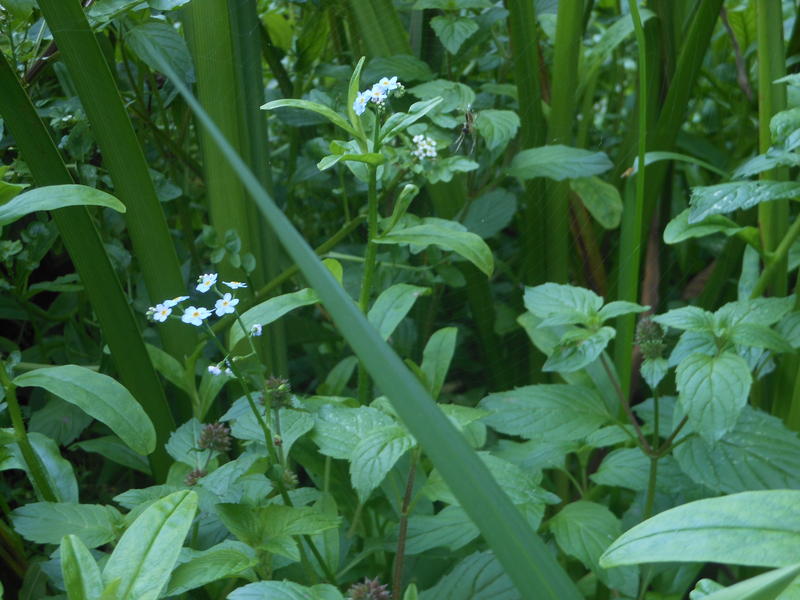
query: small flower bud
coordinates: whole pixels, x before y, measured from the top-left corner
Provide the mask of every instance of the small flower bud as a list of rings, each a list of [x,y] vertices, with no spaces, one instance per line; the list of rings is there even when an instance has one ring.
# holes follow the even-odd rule
[[[289,489],[293,489],[297,487],[299,481],[297,476],[292,470],[288,469],[284,469],[282,476],[283,484]]]
[[[208,449],[218,452],[227,452],[230,448],[230,429],[222,423],[214,423],[204,425],[198,441],[198,447],[203,450]]]
[[[639,347],[644,359],[650,359],[661,358],[666,346],[664,342],[664,333],[659,324],[648,318],[644,318],[639,321],[636,329],[635,342]]]
[[[184,480],[185,485],[192,487],[203,477],[207,474],[203,469],[197,469],[193,470],[187,474]]]
[[[346,597],[350,600],[391,600],[391,595],[386,584],[382,585],[377,577],[373,580],[365,578],[363,582],[354,584],[348,589]]]
[[[288,380],[279,377],[271,376],[266,383],[266,392],[271,398],[274,407],[278,407],[285,406],[289,401],[291,397],[291,388]]]

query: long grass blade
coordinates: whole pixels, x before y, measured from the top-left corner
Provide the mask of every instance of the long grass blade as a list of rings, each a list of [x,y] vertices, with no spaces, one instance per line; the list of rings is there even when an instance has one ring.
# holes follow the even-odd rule
[[[148,170],[148,166],[108,65],[78,0],[40,0],[39,6],[58,46],[62,61],[66,64],[101,151],[104,165],[108,170],[114,183],[114,194],[127,206],[126,222],[131,240],[151,301],[158,302],[184,293],[185,287],[174,246]],[[192,349],[195,332],[179,323],[168,323],[159,329],[165,348],[174,356],[181,356]]]
[[[149,458],[152,472],[158,482],[164,482],[171,461],[163,448],[174,425],[160,381],[152,365],[130,306],[86,207],[67,207],[51,213],[96,314],[121,380],[142,406],[156,427],[157,449]],[[40,186],[72,183],[72,179],[45,127],[4,56],[0,52],[0,115],[4,115],[6,124],[13,133],[17,143],[36,182]]]
[[[410,373],[397,355],[369,323],[353,301],[319,260],[312,249],[278,207],[169,66],[164,62],[160,68],[171,79],[204,127],[208,129],[277,235],[289,255],[297,264],[311,286],[316,290],[339,330],[365,365],[370,374],[382,389],[386,391],[395,409],[422,446],[471,518],[476,524],[517,587],[521,596],[526,599],[579,600],[582,596],[547,548],[498,486],[476,454],[444,415],[418,380]]]

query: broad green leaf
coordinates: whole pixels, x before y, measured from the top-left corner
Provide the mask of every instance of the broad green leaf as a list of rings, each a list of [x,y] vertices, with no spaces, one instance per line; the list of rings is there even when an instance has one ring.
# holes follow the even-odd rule
[[[66,503],[35,502],[24,505],[12,511],[11,517],[15,530],[26,539],[41,544],[59,544],[65,535],[75,535],[89,548],[100,546],[115,539],[123,521],[122,515],[112,506]]]
[[[645,381],[652,390],[655,390],[659,383],[666,375],[669,369],[669,365],[667,360],[663,358],[658,357],[651,359],[644,359],[640,367],[640,373]]]
[[[623,315],[633,313],[641,313],[647,311],[649,307],[626,301],[612,301],[604,306],[598,313],[598,315],[603,322],[609,319]]]
[[[87,186],[77,185],[56,185],[37,188],[17,195],[5,204],[0,205],[0,226],[9,224],[27,215],[37,211],[54,210],[70,206],[99,206],[113,209],[121,213],[127,212],[125,206],[115,197],[105,192]]]
[[[463,219],[463,225],[470,231],[485,239],[493,236],[509,225],[517,209],[517,203],[515,195],[502,188],[497,188],[480,196],[471,202]]]
[[[724,352],[716,357],[699,354],[690,355],[679,364],[676,371],[676,386],[679,393],[679,403],[688,417],[692,429],[710,443],[718,440],[734,427],[741,412],[747,401],[752,380],[749,368],[745,360],[739,356],[730,352]]]
[[[419,600],[464,600],[468,598],[472,600],[518,600],[522,597],[510,580],[497,560],[490,551],[473,553],[462,560],[432,588],[422,592]]]
[[[796,509],[800,500],[800,490],[769,490],[744,492],[721,497],[699,500],[662,512],[627,531],[612,544],[600,559],[600,565],[604,567],[651,562],[712,562],[767,567],[781,567],[795,564],[800,551],[800,514]]]
[[[592,291],[587,289],[568,285],[552,283],[547,283],[532,287],[525,287],[524,300],[525,308],[536,316],[546,320],[540,326],[547,326],[547,319],[557,315],[565,315],[568,319],[557,324],[566,324],[583,323],[589,320],[590,316],[599,311],[603,304],[603,299]]]
[[[621,525],[616,516],[605,506],[592,502],[581,500],[568,504],[551,519],[549,525],[558,545],[565,553],[578,559],[586,568],[596,572],[600,579],[611,589],[622,590],[628,594],[635,594],[638,586],[638,577],[636,572],[629,569],[612,569],[607,571],[599,566],[598,561],[600,556],[621,532]]]
[[[709,594],[699,595],[691,594],[691,600],[772,600],[784,598],[781,594],[786,589],[800,573],[800,563],[767,572],[740,582],[724,589],[715,591]],[[790,596],[783,600],[790,600]]]
[[[156,501],[140,514],[123,535],[103,569],[103,580],[107,585],[117,579],[121,581],[119,592],[120,597],[151,598],[157,598],[166,585],[192,523],[197,509],[198,498],[196,492],[183,490]]]
[[[388,117],[385,122],[381,127],[381,131],[378,138],[384,142],[389,140],[424,116],[441,103],[443,98],[435,97],[430,99],[412,104],[407,113],[395,113]]]
[[[233,350],[245,336],[242,326],[248,332],[253,325],[257,324],[266,325],[275,321],[287,313],[297,308],[318,303],[319,299],[316,293],[309,287],[298,291],[274,297],[259,304],[243,313],[240,318],[241,324],[237,322],[232,325],[229,334],[229,348]]]
[[[609,453],[603,460],[597,471],[589,477],[596,484],[612,487],[619,487],[639,492],[647,491],[650,460],[639,448],[617,448]],[[670,456],[665,456],[659,460],[657,473],[656,490],[661,493],[674,495],[697,487],[680,468],[675,460]]]
[[[680,308],[671,310],[666,313],[653,317],[652,320],[661,325],[666,327],[670,327],[681,330],[701,332],[713,331],[714,323],[712,314],[698,307],[692,306],[687,306]]]
[[[408,92],[412,95],[422,100],[426,100],[441,96],[443,100],[437,112],[442,113],[448,113],[455,110],[466,111],[475,99],[475,92],[467,85],[457,82],[441,79],[437,79],[409,88]]]
[[[385,157],[379,153],[361,153],[357,154],[345,153],[340,154],[334,154],[323,157],[317,164],[317,168],[321,171],[329,169],[339,162],[342,161],[358,162],[377,166],[385,162]]]
[[[480,237],[467,231],[461,231],[447,228],[435,223],[426,223],[402,229],[396,229],[374,240],[376,243],[387,244],[406,244],[422,246],[435,245],[445,250],[454,252],[470,261],[480,270],[488,276],[492,274],[494,266],[492,251]]]
[[[759,489],[800,488],[800,440],[795,432],[788,430],[779,419],[745,405],[734,428],[713,444],[695,436],[679,445],[674,451],[674,455],[684,472],[695,481],[717,492],[728,493]]]
[[[506,110],[486,109],[477,113],[474,126],[477,131],[486,142],[487,148],[491,150],[502,147],[514,138],[520,125],[520,120],[518,116],[514,111]]]
[[[54,490],[59,502],[78,503],[78,486],[72,464],[61,456],[59,449],[55,442],[48,437],[32,431],[28,436],[30,442],[35,452],[44,466],[46,476],[50,482],[50,487]],[[30,475],[17,443],[7,447],[10,451],[10,455],[4,460],[0,460],[0,470],[19,468],[25,470],[32,485],[36,488],[35,482]],[[37,488],[37,497],[42,497]],[[0,459],[4,458],[0,453]]]
[[[400,220],[406,213],[409,206],[419,192],[418,186],[411,184],[406,184],[401,191],[394,203],[392,214],[388,220],[388,224],[381,225],[384,232],[388,232],[394,229]]]
[[[351,480],[361,502],[365,502],[373,490],[378,487],[399,458],[415,445],[413,438],[409,435],[405,429],[397,425],[391,425],[371,431],[358,441],[350,458],[350,470]]]
[[[457,154],[443,159],[439,158],[433,164],[424,174],[430,183],[449,182],[451,181],[455,173],[469,172],[478,169],[479,165],[477,162],[470,160],[463,156]]]
[[[461,548],[479,535],[479,531],[465,512],[459,506],[448,506],[435,515],[414,515],[409,518],[408,525],[406,547],[406,553],[410,555],[420,554],[434,548],[447,548],[451,553]]]
[[[677,343],[668,357],[668,367],[675,367],[685,359],[694,354],[703,354],[709,356],[715,356],[719,350],[715,336],[709,331],[685,331],[680,337]]]
[[[663,234],[663,239],[666,244],[676,244],[689,239],[708,236],[717,233],[722,233],[729,237],[736,234],[745,229],[732,220],[722,215],[711,215],[699,222],[690,224],[689,219],[690,209],[686,209],[668,223]]]
[[[193,63],[185,40],[172,25],[166,23],[150,21],[132,28],[125,34],[125,41],[131,50],[146,64],[154,71],[159,71],[160,60],[166,60],[178,75],[187,83],[191,83],[195,81]],[[154,58],[157,54],[159,59]]]
[[[572,372],[583,368],[595,361],[606,348],[610,340],[614,338],[616,331],[610,327],[603,327],[596,331],[577,328],[570,330],[562,336],[558,344],[541,369],[548,372]]]
[[[203,551],[190,550],[188,560],[178,565],[172,573],[166,592],[167,596],[179,595],[189,590],[198,588],[216,580],[235,576],[246,569],[256,566],[258,562],[255,552],[248,546],[231,540],[227,540]]]
[[[800,183],[759,180],[760,181],[734,182],[702,187],[692,187],[691,206],[688,221],[690,225],[702,221],[711,215],[729,213],[734,211],[747,209],[764,202],[782,199],[791,199],[800,197]]]
[[[623,205],[618,189],[614,186],[596,177],[582,177],[570,180],[570,187],[580,198],[587,210],[598,223],[605,229],[614,229],[618,227],[621,220]]]
[[[287,408],[280,408],[278,412],[280,421],[280,435],[284,453],[288,455],[297,439],[298,439],[314,427],[314,418],[310,413]],[[234,421],[231,427],[231,435],[237,439],[255,441],[264,444],[264,436],[260,425],[249,408]],[[277,430],[270,430],[273,435],[277,437]]]
[[[0,167],[0,205],[3,205],[7,203],[14,197],[23,192],[23,190],[30,186],[27,184],[13,184],[2,180],[2,177],[7,168]],[[2,127],[0,127],[0,135],[2,135]]]
[[[355,137],[359,137],[358,133],[341,115],[325,105],[307,100],[299,99],[282,99],[269,102],[261,106],[261,110],[273,110],[281,108],[297,108],[307,110],[315,113],[327,118],[330,122],[346,131]]]
[[[385,413],[374,408],[365,406],[357,408],[350,408],[325,406],[316,414],[316,423],[311,436],[322,454],[339,459],[349,459],[360,440],[373,430],[380,428],[384,428],[393,424],[393,420]]]
[[[80,538],[74,535],[67,535],[60,542],[61,570],[67,594],[70,600],[98,600],[103,592],[103,582],[100,570],[95,560]]]
[[[79,441],[72,445],[70,449],[77,448],[89,452],[100,454],[106,459],[128,468],[136,470],[147,475],[151,475],[150,467],[146,457],[132,450],[115,435],[110,435],[92,439]]]
[[[540,177],[546,177],[558,181],[586,177],[603,173],[611,169],[613,165],[606,154],[602,152],[594,152],[587,150],[560,145],[550,145],[521,151],[514,157],[508,170],[508,174],[525,180]]]
[[[84,412],[77,406],[64,401],[56,396],[49,396],[44,407],[34,412],[30,419],[28,426],[28,431],[37,432],[48,436],[61,446],[66,446],[75,440],[92,422],[92,418]]]
[[[800,348],[800,312],[792,312],[781,319],[781,320],[776,326],[777,332],[785,338],[794,349]]]
[[[140,454],[150,454],[155,448],[155,431],[151,421],[140,405],[125,387],[110,377],[76,365],[66,365],[39,369],[25,373],[15,378],[14,383],[21,387],[40,387],[79,407],[90,416],[105,424],[115,433],[132,449]]]
[[[511,391],[490,394],[479,403],[480,408],[488,410],[492,413],[484,419],[485,423],[501,433],[530,439],[556,441],[577,440],[582,439],[607,422],[610,418],[602,400],[593,389],[574,385],[550,384],[524,386]]]
[[[187,381],[187,376],[186,371],[179,361],[163,350],[151,344],[145,344],[146,349],[155,369],[171,383],[188,394],[190,398],[195,391],[191,381]]]
[[[464,41],[478,31],[479,27],[475,20],[469,17],[461,17],[451,14],[440,16],[433,17],[430,21],[430,25],[445,48],[452,54],[456,54]]]
[[[229,531],[241,541],[255,549],[278,553],[299,561],[299,553],[293,536],[316,534],[339,526],[340,517],[327,515],[312,507],[293,507],[275,504],[264,506],[254,507],[241,504],[223,503],[215,507],[220,518]]]
[[[192,419],[178,427],[170,436],[165,447],[168,454],[175,460],[183,463],[189,466],[194,467],[201,464],[209,458],[209,450],[199,450],[197,444],[201,434],[203,425],[195,418]]]
[[[309,588],[290,581],[260,581],[237,588],[227,596],[227,600],[343,600],[343,596],[334,587],[327,584],[319,584]]]
[[[772,350],[776,352],[792,352],[793,348],[786,339],[777,332],[765,325],[755,323],[745,322],[734,326],[729,330],[730,339],[734,344],[762,348]]]
[[[719,327],[726,328],[733,327],[741,323],[749,323],[766,326],[775,324],[794,308],[794,296],[785,297],[765,297],[735,301],[724,305],[714,313],[715,319]]]
[[[363,71],[362,77],[367,81],[376,81],[385,76],[397,76],[404,84],[411,81],[426,81],[432,79],[434,75],[427,63],[411,55],[395,55],[386,57],[378,56],[370,59]]]
[[[769,125],[772,140],[774,144],[780,144],[786,141],[789,136],[797,131],[800,127],[800,107],[796,107],[781,111],[771,117]]]
[[[446,327],[435,332],[428,341],[424,349],[421,370],[424,374],[429,385],[432,397],[438,398],[445,381],[455,350],[458,329],[454,327]]]
[[[317,388],[317,393],[324,395],[341,395],[351,378],[358,361],[357,357],[353,356],[348,356],[335,365],[327,375],[324,382]]]
[[[422,295],[430,294],[430,288],[403,283],[399,283],[391,286],[382,292],[375,301],[368,313],[367,318],[378,330],[383,339],[389,339],[396,328],[409,312],[418,298]]]
[[[737,168],[732,175],[732,179],[740,179],[752,176],[765,171],[781,166],[798,166],[800,163],[800,156],[795,152],[788,151],[780,148],[770,148],[766,154],[760,154],[748,160]]]

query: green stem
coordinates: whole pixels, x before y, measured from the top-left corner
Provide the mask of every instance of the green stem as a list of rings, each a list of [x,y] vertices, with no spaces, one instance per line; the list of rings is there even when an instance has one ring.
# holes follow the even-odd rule
[[[0,360],[0,384],[5,388],[5,398],[12,423],[20,450],[27,467],[26,471],[32,482],[37,495],[41,500],[49,502],[58,502],[59,498],[48,477],[44,466],[32,446],[29,440],[16,394],[16,387],[9,378],[4,361]]]
[[[627,244],[623,241],[621,247],[627,250],[621,254],[620,266],[618,300],[636,302],[638,298],[641,263],[641,251],[643,236],[643,221],[645,198],[645,156],[647,145],[647,111],[648,99],[646,47],[644,30],[641,23],[637,0],[629,0],[629,4],[638,46],[638,67],[639,79],[637,104],[638,110],[638,163],[640,167],[637,172],[635,200],[629,211],[633,213],[631,219],[625,221],[621,235],[628,240]],[[615,346],[615,361],[621,384],[626,397],[630,388],[632,372],[632,353],[635,322],[635,314],[621,316],[617,321],[617,334]]]
[[[759,297],[766,289],[776,274],[777,269],[785,266],[789,250],[794,242],[800,235],[800,218],[796,218],[789,229],[785,234],[776,248],[774,252],[767,254],[765,267],[755,285],[751,293],[751,298]]]
[[[417,464],[420,452],[419,449],[415,449],[412,453],[405,491],[402,503],[399,525],[399,531],[393,571],[392,598],[401,598],[401,593],[406,539],[407,535],[408,519],[414,484]]]

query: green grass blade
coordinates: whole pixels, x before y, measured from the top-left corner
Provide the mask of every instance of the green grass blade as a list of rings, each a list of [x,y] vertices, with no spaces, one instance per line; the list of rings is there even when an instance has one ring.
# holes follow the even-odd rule
[[[580,53],[583,28],[584,4],[583,0],[567,0],[559,3],[557,18],[553,71],[551,79],[552,85],[551,112],[549,118],[548,143],[572,146],[573,130],[575,116],[578,69],[578,58]],[[568,226],[569,220],[569,206],[568,202],[569,186],[568,180],[558,182],[548,182],[547,188],[549,192],[545,199],[546,222],[545,235],[546,262],[545,267],[548,281],[563,283],[567,281],[569,265],[568,245],[570,238]]]
[[[411,54],[411,50],[408,35],[403,26],[398,13],[391,0],[371,0],[367,2],[360,0],[349,0],[348,5],[351,15],[357,24],[363,40],[368,58],[390,56],[398,54]]]
[[[108,65],[78,0],[41,0],[39,6],[58,46],[61,58],[66,65],[92,127],[92,132],[101,151],[104,165],[108,170],[114,183],[114,193],[127,207],[126,222],[136,258],[139,263],[152,303],[185,293],[185,284],[181,276],[177,257],[162,209],[157,198],[145,158]],[[195,332],[179,323],[169,323],[159,329],[165,348],[174,356],[181,356],[192,349]]]
[[[386,390],[395,409],[422,446],[471,518],[478,526],[524,598],[534,599],[579,600],[582,596],[550,552],[498,486],[476,454],[444,415],[418,380],[409,372],[395,352],[383,340],[284,214],[274,202],[166,62],[161,67],[183,96],[199,120],[210,132],[256,202],[290,256],[297,264],[311,286],[316,290],[335,323],[381,389]]]
[[[173,427],[173,422],[160,381],[150,361],[130,306],[87,209],[83,207],[69,207],[52,213],[65,245],[78,272],[96,314],[122,382],[140,403],[156,427],[158,441],[156,450],[149,458],[152,471],[157,481],[164,481],[171,461],[164,450],[164,446]],[[4,56],[0,53],[0,113],[5,116],[5,122],[13,134],[37,185],[49,185],[72,183],[71,178],[51,138]]]
[[[509,14],[507,22],[511,44],[511,62],[514,66],[514,78],[519,96],[520,116],[521,125],[519,139],[522,148],[534,148],[545,144],[546,121],[542,109],[541,85],[540,78],[539,45],[534,3],[523,0],[507,0],[506,4]],[[544,283],[546,279],[545,253],[540,250],[546,232],[544,206],[540,199],[544,196],[544,182],[539,180],[525,182],[525,214],[523,218],[524,229],[522,236],[525,245],[523,263],[524,281],[531,286]]]

